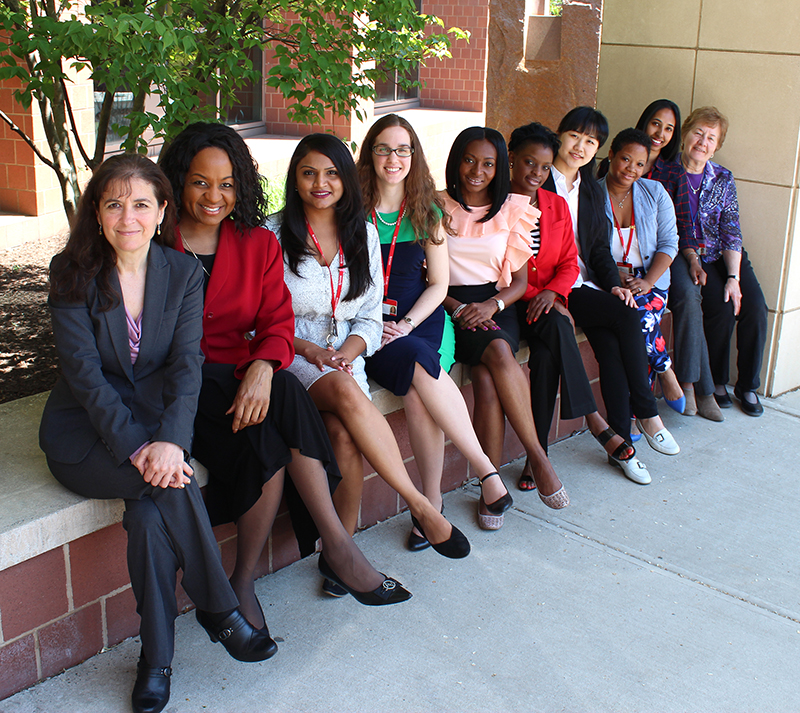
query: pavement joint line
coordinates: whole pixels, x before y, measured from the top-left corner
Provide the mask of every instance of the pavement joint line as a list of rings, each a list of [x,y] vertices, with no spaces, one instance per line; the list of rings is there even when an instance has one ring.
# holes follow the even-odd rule
[[[533,513],[513,505],[506,513],[537,521],[541,525],[555,532],[565,533],[575,539],[589,543],[599,549],[611,552],[638,565],[646,565],[661,571],[662,574],[673,575],[720,595],[737,600],[742,603],[788,620],[800,625],[800,613],[785,608],[725,585],[703,577],[697,573],[680,567],[674,564],[654,561],[653,556],[619,544],[604,540],[598,535],[577,529],[577,527],[560,518]],[[464,492],[470,494],[464,487]]]
[[[582,530],[560,518],[544,515],[538,515],[515,505],[505,512],[529,520],[535,520],[541,525],[554,532],[566,533],[574,538],[591,544],[599,549],[614,553],[639,565],[647,565],[667,574],[674,575],[722,596],[731,598],[784,619],[800,624],[800,613],[785,608],[712,580],[703,577],[697,573],[674,564],[655,561],[652,555],[603,539],[599,535]],[[460,489],[466,494],[475,497],[466,487],[472,485],[468,481]]]

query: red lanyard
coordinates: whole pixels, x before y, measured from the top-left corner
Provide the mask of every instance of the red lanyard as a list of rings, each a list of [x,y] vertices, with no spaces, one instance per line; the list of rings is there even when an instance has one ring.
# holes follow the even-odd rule
[[[325,266],[328,269],[331,287],[331,294],[332,320],[335,320],[335,311],[340,299],[343,284],[344,264],[344,260],[342,247],[340,242],[338,250],[339,256],[338,281],[338,287],[334,293],[332,271],[330,265],[326,262]],[[307,218],[306,223],[307,229],[321,257],[326,260],[321,247]]]
[[[631,221],[630,230],[627,247],[625,245],[621,227],[617,219],[613,206],[613,199],[612,201],[612,213],[615,225],[620,241],[621,246],[623,250],[622,262],[627,264],[635,228],[634,209],[633,202],[631,206]]]
[[[398,217],[396,221],[390,247],[386,266],[384,272],[384,299],[388,298],[388,289],[395,248],[400,225],[404,216],[406,201],[406,197],[404,197],[399,210]],[[374,208],[371,216],[377,231],[378,229],[377,216]]]

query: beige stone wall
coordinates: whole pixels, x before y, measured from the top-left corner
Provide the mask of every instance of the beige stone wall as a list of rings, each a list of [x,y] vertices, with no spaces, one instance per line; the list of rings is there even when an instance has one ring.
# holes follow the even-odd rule
[[[669,97],[679,105],[684,116],[696,107],[714,104],[730,118],[731,126],[724,146],[714,159],[732,170],[736,176],[745,244],[765,294],[770,311],[770,332],[762,375],[762,391],[771,396],[800,386],[800,359],[795,355],[800,347],[800,218],[798,206],[798,171],[800,124],[800,14],[796,0],[773,0],[769,3],[736,0],[605,0],[604,8],[597,105],[609,118],[612,134],[635,123],[643,108],[652,100]]]

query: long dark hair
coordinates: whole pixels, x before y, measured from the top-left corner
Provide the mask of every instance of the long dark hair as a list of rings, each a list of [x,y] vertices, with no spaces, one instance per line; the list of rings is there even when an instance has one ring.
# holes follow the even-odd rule
[[[677,105],[673,102],[667,99],[660,99],[650,103],[644,110],[636,124],[635,128],[646,133],[648,124],[656,113],[663,109],[669,109],[675,114],[675,128],[670,142],[662,148],[659,157],[668,162],[673,161],[677,155],[680,149],[681,139],[681,114]]]
[[[494,146],[497,156],[496,173],[488,188],[492,203],[487,214],[477,221],[481,223],[491,220],[500,210],[507,198],[510,191],[510,175],[508,154],[504,138],[497,130],[486,127],[469,127],[461,132],[456,138],[449,153],[446,165],[446,189],[449,196],[460,204],[467,211],[472,210],[465,204],[460,183],[459,170],[467,145],[474,141],[487,140]]]
[[[606,142],[609,131],[607,119],[602,113],[592,107],[580,106],[569,111],[562,119],[557,130],[558,135],[571,131],[592,135],[598,140],[598,152]],[[600,233],[604,234],[606,230],[605,201],[602,191],[595,177],[596,154],[590,161],[579,169],[581,177],[580,190],[580,201],[588,200],[590,207],[590,214],[589,228],[593,235]]]
[[[141,179],[151,186],[159,206],[166,205],[159,233],[151,238],[158,244],[170,247],[174,244],[175,228],[175,210],[172,190],[169,181],[159,167],[146,157],[134,154],[120,154],[107,159],[92,176],[81,197],[76,216],[67,244],[57,258],[51,278],[50,293],[51,298],[70,302],[79,302],[85,299],[88,286],[94,279],[99,292],[101,308],[104,312],[118,304],[121,295],[111,286],[110,275],[117,262],[116,253],[103,234],[98,218],[98,213],[103,196],[114,187],[129,188],[132,179]]]
[[[351,153],[340,139],[328,134],[315,133],[306,136],[300,141],[293,154],[289,165],[286,183],[286,199],[282,217],[281,242],[285,258],[291,271],[297,275],[300,262],[312,254],[307,242],[307,232],[304,204],[296,188],[297,184],[296,171],[301,161],[312,151],[322,154],[332,161],[342,182],[343,195],[334,207],[338,236],[350,277],[350,285],[344,300],[352,300],[362,295],[372,283],[369,268],[369,256],[366,221],[358,175]]]
[[[408,132],[414,152],[411,157],[410,169],[405,181],[406,209],[417,241],[424,246],[430,241],[434,244],[439,244],[443,241],[438,234],[439,225],[443,222],[449,228],[450,216],[444,211],[444,204],[438,194],[425,157],[419,138],[411,125],[406,119],[395,114],[388,114],[383,116],[374,123],[367,133],[362,144],[357,163],[357,167],[362,189],[365,210],[368,215],[373,211],[378,201],[379,195],[374,167],[372,149],[379,134],[386,129],[392,127],[401,127]],[[434,208],[435,206],[441,211],[442,219]]]
[[[231,128],[222,124],[197,122],[186,127],[160,154],[158,162],[172,184],[178,217],[180,215],[185,179],[192,161],[199,152],[207,148],[218,148],[226,152],[232,165],[236,200],[231,216],[240,232],[260,226],[268,214],[267,200],[256,164],[246,144],[239,134]]]

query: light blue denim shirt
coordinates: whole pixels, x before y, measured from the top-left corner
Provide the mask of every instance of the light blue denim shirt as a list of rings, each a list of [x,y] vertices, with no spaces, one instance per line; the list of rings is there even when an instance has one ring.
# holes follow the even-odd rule
[[[665,189],[659,182],[647,179],[639,179],[632,187],[636,232],[645,272],[649,269],[657,251],[661,252],[674,259],[678,252],[678,236],[675,212],[671,198]],[[609,250],[615,233],[613,214],[605,177],[599,181],[605,195],[605,210],[609,225]],[[668,268],[654,285],[660,289],[668,290],[670,283],[670,272]]]

